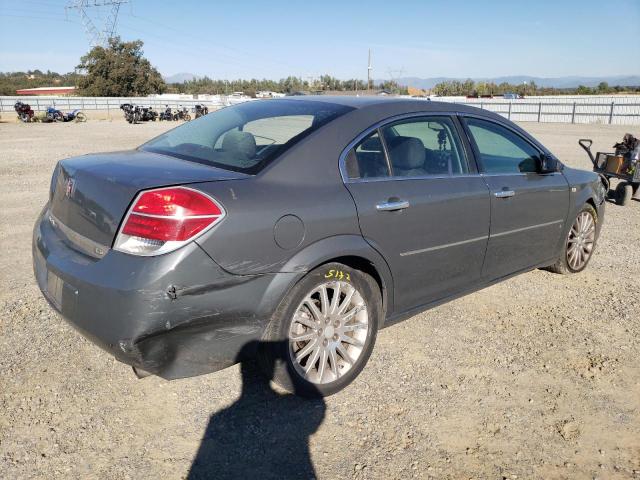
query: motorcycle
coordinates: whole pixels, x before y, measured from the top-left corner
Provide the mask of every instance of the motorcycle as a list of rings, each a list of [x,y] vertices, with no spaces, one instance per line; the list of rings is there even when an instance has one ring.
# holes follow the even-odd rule
[[[46,121],[51,122],[59,122],[57,121],[63,122],[65,121],[63,112],[59,110],[52,106],[51,106],[47,108],[46,113]]]
[[[156,121],[158,114],[156,111],[154,111],[152,107],[140,107],[141,115],[141,120],[144,121]]]
[[[164,112],[160,112],[159,116],[159,120],[162,121],[171,121],[173,120],[173,116],[172,109],[167,105],[164,107],[166,107]]]
[[[25,123],[36,121],[34,117],[34,112],[30,105],[19,101],[15,103],[14,108],[20,120]]]
[[[74,121],[79,123],[82,122],[86,122],[87,119],[85,114],[79,109],[77,109],[63,115],[63,121],[66,122]]]
[[[181,108],[174,114],[174,118],[173,119],[177,121],[178,120],[190,121],[191,120],[191,116],[189,115],[188,110],[184,107],[180,106]]]
[[[209,113],[208,108],[207,106],[199,104],[198,104],[196,105],[195,106],[195,117],[196,119],[208,114]]]
[[[131,124],[137,123],[140,119],[140,114],[139,107],[132,105],[134,104],[126,103],[125,104],[121,104],[120,108],[123,110],[124,116],[127,122]]]

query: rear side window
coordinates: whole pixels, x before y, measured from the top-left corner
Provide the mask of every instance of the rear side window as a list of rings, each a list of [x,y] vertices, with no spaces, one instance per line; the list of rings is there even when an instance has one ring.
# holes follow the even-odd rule
[[[485,173],[496,174],[530,173],[537,172],[537,161],[541,153],[527,141],[517,134],[506,128],[495,123],[469,117],[466,122],[480,154],[480,159]]]
[[[364,139],[349,152],[346,159],[346,167],[348,176],[352,179],[389,177],[389,171],[382,143],[377,130]]]
[[[460,140],[452,120],[446,117],[423,117],[423,118],[407,120],[384,127],[382,131],[394,176],[399,177],[409,177],[439,175],[459,175],[468,173],[468,166]]]
[[[352,107],[331,103],[316,101],[279,99],[271,100],[253,101],[222,109],[176,128],[139,147],[143,150],[155,152],[217,167],[252,174],[257,173],[271,161],[305,136],[336,118],[352,110]]]

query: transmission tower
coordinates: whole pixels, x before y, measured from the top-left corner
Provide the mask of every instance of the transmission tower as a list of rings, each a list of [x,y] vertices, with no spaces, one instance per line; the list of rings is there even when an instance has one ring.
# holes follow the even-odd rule
[[[105,46],[110,38],[115,35],[118,15],[121,5],[130,1],[128,0],[69,0],[65,8],[66,11],[71,10],[77,10],[83,25],[91,47],[98,46]],[[97,11],[99,19],[102,19],[98,28],[93,18],[89,15],[88,10]]]

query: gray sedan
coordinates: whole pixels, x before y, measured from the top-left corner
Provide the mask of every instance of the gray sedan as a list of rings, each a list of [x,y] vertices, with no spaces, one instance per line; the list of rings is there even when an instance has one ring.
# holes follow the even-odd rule
[[[250,102],[223,109],[171,130],[132,151],[88,155],[59,161],[52,176],[49,199],[36,223],[33,236],[34,271],[40,288],[51,305],[74,327],[141,375],[153,374],[171,379],[213,372],[254,356],[268,375],[285,388],[303,395],[329,395],[347,386],[362,370],[372,351],[378,330],[434,306],[541,266],[559,273],[578,273],[588,265],[603,221],[605,190],[597,174],[565,167],[553,154],[518,126],[496,114],[465,106],[416,100],[310,96]]]

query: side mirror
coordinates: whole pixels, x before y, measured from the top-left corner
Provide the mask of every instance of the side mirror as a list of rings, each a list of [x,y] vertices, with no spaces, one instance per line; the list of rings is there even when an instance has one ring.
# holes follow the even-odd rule
[[[562,163],[558,161],[555,157],[549,154],[544,153],[539,156],[538,162],[538,172],[542,174],[549,173],[557,172],[562,170]]]

